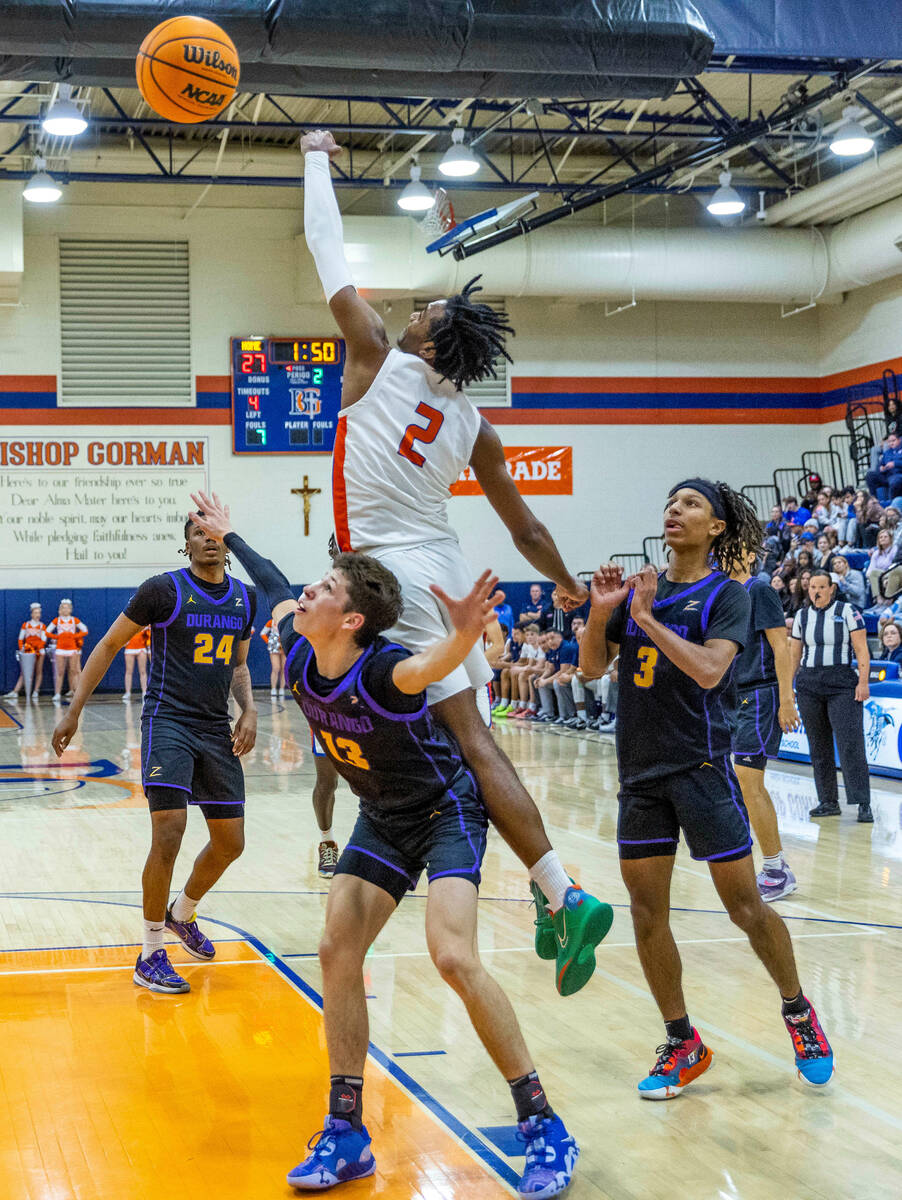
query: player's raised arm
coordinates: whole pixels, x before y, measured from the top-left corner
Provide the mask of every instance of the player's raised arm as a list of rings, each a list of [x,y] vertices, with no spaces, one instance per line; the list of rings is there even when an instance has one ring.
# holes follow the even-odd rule
[[[579,665],[586,679],[599,678],[616,657],[619,651],[619,639],[609,639],[608,628],[612,615],[626,599],[629,593],[629,584],[622,580],[623,567],[613,563],[604,563],[594,572],[590,590],[590,613],[580,644]]]
[[[190,520],[211,537],[224,543],[247,570],[255,586],[265,594],[270,603],[273,623],[278,629],[279,622],[289,613],[295,610],[296,602],[287,579],[275,564],[256,553],[232,528],[229,506],[222,503],[216,493],[207,494],[201,491],[190,495],[198,510],[189,514]]]
[[[503,602],[504,594],[496,590],[499,578],[487,569],[476,581],[470,593],[461,599],[454,599],[436,585],[431,585],[431,590],[446,608],[455,631],[427,649],[399,662],[393,670],[392,681],[398,689],[408,695],[413,695],[424,690],[428,685],[444,678],[463,662],[486,627],[496,620],[494,606]]]
[[[587,589],[568,570],[548,529],[542,524],[524,501],[507,470],[502,443],[489,422],[484,417],[471,454],[470,464],[485,495],[508,529],[517,549],[534,568],[557,585],[557,595],[562,607],[569,609],[583,604],[588,597]]]
[[[83,707],[105,675],[117,653],[141,630],[142,626],[134,622],[124,615],[120,614],[92,651],[80,674],[74,697],[54,729],[51,740],[54,751],[59,757],[66,748],[77,730],[80,716]]]
[[[389,352],[390,347],[382,319],[357,292],[344,251],[342,222],[331,179],[330,162],[342,152],[329,131],[317,130],[303,135],[300,145],[304,158],[304,228],[306,241],[311,252],[332,313],[346,341],[346,358],[343,388],[343,407],[362,396],[369,387]]]

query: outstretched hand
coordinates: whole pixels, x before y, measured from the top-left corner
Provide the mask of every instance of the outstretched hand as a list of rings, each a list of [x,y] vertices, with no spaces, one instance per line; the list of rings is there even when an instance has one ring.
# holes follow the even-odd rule
[[[223,505],[217,494],[213,491],[210,496],[200,490],[196,494],[192,493],[191,498],[199,511],[193,511],[188,514],[189,519],[209,536],[221,542],[227,534],[232,531],[229,505]]]
[[[321,151],[327,153],[332,161],[341,155],[342,149],[336,142],[332,133],[327,130],[318,129],[313,131],[308,131],[300,137],[300,149],[303,155],[309,152]]]
[[[629,583],[623,581],[623,566],[609,562],[601,564],[593,576],[590,587],[590,597],[591,605],[612,610],[625,600],[629,592]]]
[[[643,619],[652,616],[652,608],[657,592],[658,574],[653,566],[646,565],[635,575],[630,577],[627,583],[633,590],[633,596],[630,607],[630,614],[640,626]]]
[[[559,608],[566,612],[570,612],[582,606],[589,597],[589,590],[577,580],[575,588],[564,589],[559,584],[552,593],[552,602],[555,608]]]
[[[456,631],[474,644],[488,624],[498,618],[493,608],[504,601],[504,593],[496,590],[499,579],[492,571],[486,570],[479,577],[468,595],[460,599],[455,599],[451,597],[435,584],[430,585],[430,589],[446,608]]]

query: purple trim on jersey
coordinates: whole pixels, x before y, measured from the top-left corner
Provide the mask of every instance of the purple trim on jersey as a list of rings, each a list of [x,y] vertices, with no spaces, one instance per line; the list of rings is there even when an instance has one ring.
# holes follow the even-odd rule
[[[142,787],[146,789],[148,786],[153,787],[160,787],[186,791],[190,794],[191,792],[191,788],[181,785],[166,783],[155,780],[142,780]]]
[[[448,790],[448,782],[439,769],[435,761],[427,749],[425,740],[418,738],[408,723],[405,727],[414,741],[417,747],[428,760],[432,767],[439,783],[444,791]],[[463,765],[459,753],[452,755],[452,762],[457,764],[458,768]]]
[[[179,573],[184,576],[189,587],[197,591],[209,602],[215,605],[220,605],[233,596],[234,592],[234,586],[236,581],[233,577],[226,573],[224,578],[228,579],[230,585],[228,591],[219,599],[215,599],[207,593],[198,585],[191,580],[188,576],[186,568],[181,568]]]
[[[714,758],[712,742],[712,736],[711,715],[708,709],[708,704],[711,694],[711,690],[706,690],[704,694],[702,703],[706,726],[706,738],[709,757]]]
[[[302,684],[307,695],[327,704],[331,703],[357,680],[364,664],[373,651],[372,643],[358,659],[332,692],[325,696],[320,695],[310,686],[308,677],[310,662],[313,655],[308,655],[303,667],[302,678]]]
[[[748,841],[747,846],[750,852],[752,844],[751,830],[747,813],[743,811],[743,806],[737,801],[736,790],[733,784],[734,777],[728,755],[724,756],[723,760],[725,773],[730,791],[732,803],[737,810],[748,833]],[[736,853],[744,847],[737,847],[731,851],[727,851],[717,855],[709,856],[711,859],[723,857],[729,854]]]
[[[387,866],[410,881],[412,881],[412,876],[406,871],[395,864],[373,852],[362,847],[352,843],[348,843],[346,848],[363,854],[374,859]]]
[[[176,603],[174,608],[168,619],[164,622],[159,623],[156,627],[165,630],[175,619],[178,615],[180,611],[182,603],[182,594],[179,585],[176,572],[166,572],[172,580],[176,591]]]
[[[465,836],[472,852],[474,856],[474,864],[471,870],[473,872],[479,869],[479,858],[477,849],[474,846],[465,822],[461,804],[459,799],[449,786],[448,793],[454,801],[457,809],[459,824],[461,831]]]
[[[701,635],[703,639],[707,636],[707,630],[708,620],[713,603],[716,598],[729,581],[725,576],[722,581],[712,592],[706,602],[702,611],[701,620]]]
[[[710,573],[702,579],[692,584],[686,590],[671,595],[665,598],[654,600],[652,607],[665,607],[670,605],[689,596],[709,583],[722,573],[715,571]],[[666,572],[661,572],[658,578],[660,580],[666,577]]]
[[[144,770],[146,770],[151,751],[152,743],[152,730],[153,720],[158,710],[162,700],[165,678],[166,661],[167,639],[167,634],[166,625],[162,626],[163,632],[163,642],[160,686],[156,705],[149,719],[148,728],[148,732],[147,753],[144,764]],[[176,584],[177,593],[178,595],[178,587]],[[170,621],[174,618],[170,617]]]
[[[748,842],[731,850],[729,850],[708,856],[690,856],[696,861],[714,861],[734,855],[736,855],[744,851],[751,852],[752,844],[751,837]]]
[[[246,633],[251,627],[250,606],[248,593],[246,587],[242,581],[234,578],[233,583],[237,583],[242,593],[244,606],[247,616],[247,620],[244,627],[243,633]],[[248,640],[242,637],[240,640]]]
[[[286,660],[283,669],[283,673],[287,673],[287,670],[301,646],[307,644],[307,640],[303,635],[299,635],[298,639],[291,648],[286,657]]]
[[[392,721],[410,722],[423,717],[428,707],[424,693],[424,702],[421,708],[413,713],[392,713],[377,703],[367,690],[361,678],[358,680],[357,687],[361,696],[374,711],[382,717]]]

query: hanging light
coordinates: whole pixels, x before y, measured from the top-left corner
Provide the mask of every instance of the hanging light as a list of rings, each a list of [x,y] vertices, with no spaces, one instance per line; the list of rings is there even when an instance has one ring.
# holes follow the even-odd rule
[[[450,177],[465,177],[470,176],[478,172],[481,164],[471,149],[464,141],[464,131],[459,125],[452,130],[452,144],[439,162],[438,168],[441,173]]]
[[[426,186],[420,182],[421,170],[420,166],[415,163],[410,166],[410,181],[401,192],[397,201],[398,206],[405,211],[412,212],[424,212],[433,206],[435,198]]]
[[[843,108],[843,122],[836,130],[830,144],[830,150],[839,157],[858,157],[869,153],[874,145],[874,140],[857,118],[864,116],[864,110],[853,105],[849,105]]]
[[[25,199],[34,203],[51,203],[56,201],[60,198],[62,193],[61,189],[54,179],[46,171],[46,161],[41,157],[36,157],[33,162],[34,173],[27,183],[22,195]]]
[[[50,107],[42,120],[42,127],[49,134],[55,136],[75,136],[82,133],[87,127],[87,122],[81,110],[71,99],[72,87],[68,84],[60,84],[58,97]]]
[[[746,202],[731,184],[731,173],[728,169],[719,174],[720,185],[706,205],[707,210],[713,215],[720,217],[736,215],[744,211],[746,207]]]

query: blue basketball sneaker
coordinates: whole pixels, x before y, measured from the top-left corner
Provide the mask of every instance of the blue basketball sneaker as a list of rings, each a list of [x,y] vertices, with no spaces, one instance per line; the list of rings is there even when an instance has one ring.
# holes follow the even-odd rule
[[[196,922],[196,913],[187,921],[179,921],[174,918],[170,908],[166,908],[165,927],[177,936],[189,954],[203,961],[211,961],[215,956],[215,948],[210,940],[202,934]]]
[[[580,1150],[575,1140],[567,1131],[559,1116],[549,1117],[532,1116],[518,1125],[518,1139],[525,1143],[526,1166],[518,1185],[518,1193],[530,1200],[540,1200],[560,1194],[569,1186]]]
[[[365,1177],[374,1173],[376,1164],[371,1149],[371,1139],[365,1127],[355,1130],[348,1122],[330,1115],[326,1117],[324,1128],[311,1137],[307,1147],[313,1152],[287,1175],[287,1182],[297,1189],[324,1190],[345,1182]]]
[[[790,1034],[795,1052],[795,1063],[800,1080],[813,1087],[822,1087],[829,1083],[834,1072],[834,1060],[831,1047],[823,1031],[814,1008],[809,1004],[807,1012],[800,1014],[785,1014],[783,1019]]]
[[[170,963],[165,949],[158,949],[146,960],[139,955],[136,965],[133,980],[136,984],[155,992],[175,994],[191,991],[189,983],[175,972]]]

